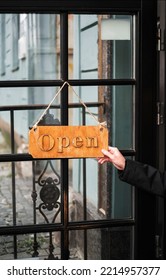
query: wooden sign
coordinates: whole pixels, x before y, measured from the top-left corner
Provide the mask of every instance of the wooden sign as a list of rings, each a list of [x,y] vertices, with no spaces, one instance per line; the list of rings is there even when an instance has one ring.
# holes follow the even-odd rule
[[[108,129],[100,125],[98,126],[41,126],[33,127],[29,132],[29,153],[35,158],[90,158],[103,157],[101,150],[103,148],[108,149]]]

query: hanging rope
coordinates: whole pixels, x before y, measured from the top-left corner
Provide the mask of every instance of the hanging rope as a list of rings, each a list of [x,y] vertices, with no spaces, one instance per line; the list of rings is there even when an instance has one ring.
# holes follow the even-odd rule
[[[38,124],[43,117],[46,113],[47,111],[50,107],[54,101],[58,96],[61,92],[62,90],[65,86],[67,84],[72,90],[78,99],[80,103],[84,106],[87,111],[93,118],[97,123],[99,125],[106,127],[106,122],[104,122],[100,123],[94,115],[95,114],[92,114],[88,107],[86,105],[81,99],[72,86],[71,86],[66,80],[57,92],[51,101],[48,105],[47,107],[36,122],[33,127],[34,128],[36,128]]]

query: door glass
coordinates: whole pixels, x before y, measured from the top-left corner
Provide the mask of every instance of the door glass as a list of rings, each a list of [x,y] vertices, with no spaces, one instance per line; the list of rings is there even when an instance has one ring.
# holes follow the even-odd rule
[[[69,125],[96,125],[96,119],[101,122],[107,120],[109,124],[108,128],[110,133],[109,144],[125,149],[134,148],[133,130],[134,110],[134,91],[129,80],[134,77],[133,22],[132,16],[118,15],[74,15],[70,14],[68,18],[69,35],[68,50],[68,65],[69,79],[92,80],[105,79],[105,84],[101,86],[75,86],[74,90],[77,95],[69,88]],[[0,81],[59,80],[61,71],[60,38],[64,35],[60,33],[60,15],[56,14],[0,14]],[[115,171],[111,166],[110,171],[112,175],[110,183],[106,181],[105,176],[107,168],[103,167],[104,172],[100,173],[97,159],[69,159],[69,199],[68,204],[69,218],[68,223],[86,220],[103,220],[109,218],[132,218],[132,193],[130,187],[124,188],[118,179]],[[52,161],[41,160],[37,162],[32,161],[5,163],[1,163],[2,176],[1,181],[3,186],[2,190],[5,194],[7,186],[13,196],[9,201],[4,200],[3,208],[8,207],[10,218],[5,225],[18,225],[51,223],[53,221],[59,223],[63,215],[59,212],[58,220],[54,220],[54,208],[43,213],[41,208],[45,202],[40,195],[43,185],[51,177],[61,191],[58,197],[58,204],[63,198],[59,177],[61,172],[60,160]],[[38,119],[57,92],[57,88],[53,86],[46,86],[40,87],[31,85],[31,87],[0,87],[1,104],[0,109],[0,155],[28,153],[28,135],[29,129]],[[94,254],[88,249],[88,259],[93,258],[98,250],[96,257],[102,257],[105,247],[101,247],[104,241],[105,232],[100,229],[87,231],[87,239],[81,240],[80,230],[77,234],[77,247],[82,248],[83,243],[87,240],[88,248],[92,238],[94,242]],[[54,117],[60,119],[60,98],[58,97],[49,111]],[[107,79],[127,79],[130,84],[108,86]],[[47,236],[49,241],[45,246],[51,248],[51,240],[55,238],[59,247],[60,241],[60,231],[57,235]],[[109,31],[115,29],[115,35],[119,35],[119,27],[126,22],[126,28],[118,37],[114,37]],[[20,205],[21,195],[28,200],[30,204]],[[33,235],[33,240],[26,239],[36,244],[37,235]],[[116,233],[112,233],[109,237],[114,242]],[[29,216],[26,216],[27,206],[30,205]],[[3,211],[3,227],[6,215]],[[101,177],[104,177],[104,184],[101,184]],[[25,189],[21,189],[22,184],[26,185]],[[18,193],[15,198],[13,189]],[[43,235],[39,239],[43,243]],[[78,95],[82,101],[78,100]],[[90,111],[94,117],[90,116]],[[83,103],[87,106],[86,110]]]
[[[50,80],[59,78],[59,70],[57,66],[57,62],[59,58],[60,49],[58,44],[59,40],[57,33],[59,24],[57,15],[53,14],[1,14],[0,17],[0,50],[1,48],[0,57],[0,80],[46,80]]]
[[[108,121],[108,128],[110,133],[109,140],[109,145],[116,146],[120,149],[134,149],[134,115],[135,111],[134,106],[135,102],[134,87],[130,84],[130,80],[134,78],[135,72],[134,67],[135,63],[134,34],[134,17],[130,15],[73,15],[73,79],[113,79],[121,79],[128,81],[128,84],[112,86],[103,85],[98,87],[90,86],[74,87],[83,102],[94,102],[101,101],[105,106],[103,110],[100,108],[89,108],[98,119],[100,121]],[[76,192],[83,194],[84,178],[86,173],[86,190],[87,200],[91,202],[97,214],[96,218],[103,219],[108,217],[115,218],[128,218],[132,217],[132,192],[131,188],[127,186],[124,188],[122,183],[118,179],[115,169],[111,167],[110,172],[112,175],[110,184],[106,187],[106,180],[102,179],[102,172],[98,174],[98,166],[94,159],[86,160],[86,164],[79,160],[73,160],[73,187]],[[72,114],[74,122],[81,125],[83,117],[82,109],[75,109]],[[86,110],[86,125],[90,123],[95,123]],[[78,102],[78,100],[74,95],[73,102]],[[85,218],[92,219],[89,215]],[[105,168],[105,174],[108,172]]]
[[[70,250],[71,256],[74,256],[73,260],[74,259],[101,260],[108,260],[133,259],[133,243],[132,245],[133,227],[123,226],[125,227],[115,227],[99,229],[94,229],[74,231],[69,232],[70,246]]]
[[[123,15],[119,16],[115,15],[73,15],[73,30],[74,34],[73,41],[73,57],[74,61],[73,72],[73,78],[91,79],[98,78],[106,79],[115,78],[133,78],[132,65],[133,64],[132,57],[133,32],[132,23],[132,16],[127,16]]]

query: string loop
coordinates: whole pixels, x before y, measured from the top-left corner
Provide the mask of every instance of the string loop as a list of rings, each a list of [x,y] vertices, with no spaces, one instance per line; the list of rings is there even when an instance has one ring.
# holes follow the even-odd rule
[[[104,122],[100,123],[97,119],[91,112],[84,102],[81,99],[72,86],[71,86],[66,80],[57,92],[51,101],[41,115],[34,125],[33,128],[36,128],[38,124],[52,104],[57,97],[65,86],[66,85],[68,85],[69,89],[70,87],[78,99],[80,103],[84,106],[87,111],[94,119],[97,123],[99,125],[106,127],[106,122]]]

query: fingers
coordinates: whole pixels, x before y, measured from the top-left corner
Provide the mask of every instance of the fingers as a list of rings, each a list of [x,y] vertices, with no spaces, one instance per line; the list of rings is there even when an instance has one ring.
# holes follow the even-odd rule
[[[104,157],[98,159],[98,163],[102,164],[106,162],[111,162],[116,168],[120,170],[124,170],[126,162],[125,163],[125,159],[118,149],[119,148],[113,147],[109,147],[108,150],[103,149],[101,150],[104,156]]]
[[[111,155],[110,150],[108,151],[104,149],[101,150],[104,155],[111,159]]]
[[[109,159],[107,158],[100,158],[98,161],[99,164],[102,164],[109,161]]]
[[[120,151],[115,147],[112,147],[110,146],[109,145],[108,150],[111,154],[115,154],[116,153]]]
[[[109,146],[108,149],[109,152],[114,153],[114,151],[116,148]]]
[[[108,150],[103,149],[101,150],[104,156],[105,157],[99,158],[98,159],[98,163],[102,164],[106,162],[111,162],[115,165],[116,158],[116,154],[118,150],[116,147],[112,147],[110,146],[109,145]]]
[[[101,150],[104,156],[105,157],[98,158],[98,163],[102,164],[106,162],[110,162],[109,161],[111,162],[112,161],[111,156],[111,152],[104,149]]]

